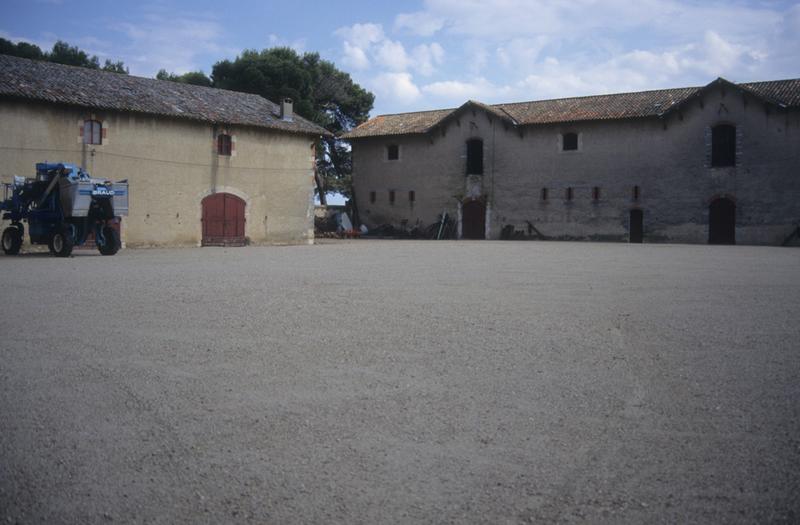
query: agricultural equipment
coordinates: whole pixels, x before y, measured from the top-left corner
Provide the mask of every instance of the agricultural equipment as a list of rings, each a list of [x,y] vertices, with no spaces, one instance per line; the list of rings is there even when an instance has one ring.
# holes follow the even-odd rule
[[[74,165],[62,163],[36,163],[36,178],[14,177],[13,182],[4,184],[4,197],[0,205],[4,220],[10,220],[12,224],[3,231],[0,243],[4,252],[9,255],[18,254],[23,241],[24,233],[23,221],[27,222],[31,244],[47,244],[52,254],[58,257],[66,257],[70,255],[74,246],[83,245],[93,233],[95,244],[102,255],[115,255],[120,247],[119,233],[113,226],[119,223],[119,217],[128,214],[128,180],[113,183],[109,180],[92,178],[86,171]]]

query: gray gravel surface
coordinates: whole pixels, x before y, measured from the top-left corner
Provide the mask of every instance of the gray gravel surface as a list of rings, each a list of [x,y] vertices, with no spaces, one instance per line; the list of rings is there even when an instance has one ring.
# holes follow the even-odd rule
[[[4,306],[0,342],[0,518],[12,523],[136,523],[625,522],[797,522],[800,515],[800,250],[774,248],[558,243],[356,241],[301,247],[255,247],[228,249],[125,250],[111,259],[87,252],[62,261],[41,253],[0,258],[0,287]]]

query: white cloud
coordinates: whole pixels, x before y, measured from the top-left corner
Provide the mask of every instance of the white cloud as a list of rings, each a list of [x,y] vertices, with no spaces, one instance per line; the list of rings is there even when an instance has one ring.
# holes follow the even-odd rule
[[[343,44],[343,53],[342,62],[347,67],[358,70],[366,69],[370,66],[370,62],[364,50],[358,47],[353,45],[346,40]]]
[[[305,38],[301,38],[293,40],[288,40],[276,34],[268,34],[268,43],[269,47],[287,47],[292,49],[301,54],[306,51],[307,42]]]
[[[132,74],[152,76],[161,68],[178,74],[202,68],[201,55],[209,54],[219,58],[223,55],[230,55],[239,52],[225,47],[220,43],[224,37],[224,31],[216,21],[200,17],[181,17],[169,12],[154,11],[146,14],[141,22],[127,22],[118,24],[114,27],[128,38],[128,43],[121,51],[121,57],[130,69]]]
[[[427,95],[434,97],[446,105],[455,106],[461,105],[467,100],[473,100],[497,102],[504,97],[509,96],[513,90],[507,86],[499,86],[484,78],[479,78],[468,82],[452,80],[434,82],[423,86],[422,91]]]
[[[435,42],[428,45],[424,44],[416,46],[413,50],[411,64],[416,71],[425,76],[429,76],[435,73],[438,66],[442,64],[444,60],[445,52],[441,45]]]
[[[396,15],[394,27],[399,30],[406,30],[416,35],[426,37],[431,36],[443,28],[444,22],[444,18],[433,16],[425,11],[405,14]]]
[[[388,38],[380,24],[367,23],[344,27],[338,29],[333,33],[342,39],[342,61],[345,66],[359,70],[364,70],[374,67],[379,70],[399,73],[411,70],[426,76],[433,74],[438,66],[442,64],[445,54],[444,48],[437,42],[417,45],[409,53],[402,42]]]
[[[379,65],[392,71],[405,71],[412,62],[408,56],[402,43],[393,41],[387,39],[378,44],[375,49],[375,56]]]
[[[411,74],[407,73],[381,73],[371,82],[371,86],[379,97],[385,97],[393,102],[398,102],[402,104],[410,104],[418,101],[421,95],[420,90],[413,81]]]
[[[385,38],[382,25],[369,23],[361,24],[358,23],[351,26],[339,28],[333,33],[348,42],[353,46],[363,49],[367,48],[372,44],[379,42]]]

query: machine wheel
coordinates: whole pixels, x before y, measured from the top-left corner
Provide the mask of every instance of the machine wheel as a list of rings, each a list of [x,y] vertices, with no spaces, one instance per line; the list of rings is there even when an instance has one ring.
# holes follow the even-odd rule
[[[108,256],[115,255],[120,248],[120,241],[118,232],[110,226],[105,226],[102,232],[106,242],[104,245],[97,245],[101,255]]]
[[[71,254],[74,244],[72,237],[68,229],[62,228],[53,233],[49,242],[49,249],[52,254],[57,257],[67,257]]]
[[[19,253],[22,242],[22,236],[19,229],[15,225],[7,228],[3,231],[2,238],[2,248],[5,254],[10,255],[15,255]]]

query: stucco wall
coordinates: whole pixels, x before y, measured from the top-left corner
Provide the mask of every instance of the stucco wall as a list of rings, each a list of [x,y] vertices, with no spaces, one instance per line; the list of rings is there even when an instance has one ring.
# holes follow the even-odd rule
[[[409,224],[433,222],[444,209],[456,217],[460,202],[471,193],[485,198],[488,206],[488,237],[497,239],[504,224],[526,231],[528,220],[545,235],[557,238],[627,240],[630,209],[639,207],[644,213],[645,242],[663,241],[705,243],[708,239],[708,205],[715,196],[728,196],[736,202],[736,241],[745,244],[779,244],[800,222],[800,114],[766,107],[763,103],[736,90],[715,88],[664,120],[654,118],[617,121],[531,126],[516,128],[479,110],[466,109],[441,129],[426,135],[387,137],[354,140],[354,184],[363,222],[370,226],[409,220]],[[720,122],[737,126],[737,165],[733,168],[710,168],[709,129]],[[477,187],[469,185],[466,175],[466,140],[480,137],[484,142],[484,173]],[[560,151],[560,134],[568,132],[580,133],[579,151]],[[384,147],[392,142],[400,145],[400,160],[387,162]],[[396,204],[388,205],[388,189],[396,190]],[[573,187],[573,202],[565,201],[566,187]],[[416,203],[409,205],[407,191],[415,190]],[[640,186],[640,200],[633,201],[633,186]],[[591,188],[600,187],[600,199],[594,202]],[[548,201],[540,199],[543,186],[548,188]],[[376,203],[369,203],[369,191],[376,191]]]
[[[311,137],[247,127],[215,127],[209,124],[126,113],[104,112],[52,105],[3,100],[0,104],[0,175],[5,182],[13,175],[34,176],[36,162],[68,162],[84,166],[95,178],[128,179],[130,184],[130,211],[123,221],[123,241],[128,245],[198,245],[202,239],[201,200],[211,193],[226,192],[235,194],[246,201],[245,235],[254,243],[313,243],[313,154]],[[92,117],[103,122],[105,133],[102,145],[83,145],[80,134],[81,122]],[[234,154],[230,157],[217,155],[215,136],[224,129],[234,137]]]

